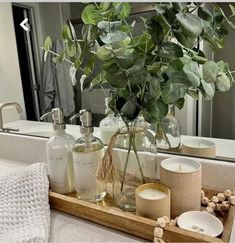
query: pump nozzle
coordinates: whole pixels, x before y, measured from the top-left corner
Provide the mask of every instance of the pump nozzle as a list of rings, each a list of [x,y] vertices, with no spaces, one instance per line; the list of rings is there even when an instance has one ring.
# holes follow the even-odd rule
[[[82,110],[80,110],[80,112],[76,114],[72,117],[70,118],[70,122],[71,122],[78,117],[80,117],[81,125],[80,130],[82,135],[83,134],[89,134],[93,132],[92,121],[92,116],[91,111],[84,109]]]
[[[52,108],[52,111],[47,113],[40,117],[40,120],[42,120],[51,115],[53,120],[53,129],[56,130],[64,130],[66,127],[64,121],[64,117],[62,109],[58,108],[54,108],[53,110]]]

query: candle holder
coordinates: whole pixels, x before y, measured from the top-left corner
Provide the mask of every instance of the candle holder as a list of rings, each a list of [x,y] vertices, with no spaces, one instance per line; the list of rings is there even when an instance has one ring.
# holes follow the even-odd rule
[[[146,184],[140,185],[136,190],[136,213],[137,215],[156,220],[156,219],[164,216],[168,216],[170,219],[170,192],[169,188],[159,183],[148,183]]]
[[[201,182],[202,178],[201,165],[200,163],[190,159],[186,158],[177,157],[175,158],[166,159],[161,162],[160,171],[160,179],[163,184],[170,188],[171,192],[171,213],[172,219],[187,211],[200,211],[201,205],[200,199],[201,197],[201,188],[202,184]]]
[[[189,139],[182,142],[182,152],[183,154],[187,154],[199,156],[206,157],[215,157],[216,155],[216,146],[214,142],[205,139],[197,138],[192,138],[194,139]]]

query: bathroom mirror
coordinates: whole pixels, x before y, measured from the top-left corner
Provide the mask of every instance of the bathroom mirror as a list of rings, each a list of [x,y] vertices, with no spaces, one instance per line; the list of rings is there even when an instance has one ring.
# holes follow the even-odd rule
[[[52,134],[52,127],[49,121],[39,123],[40,116],[54,107],[62,107],[66,116],[65,121],[69,124],[69,118],[83,108],[90,109],[93,113],[94,126],[98,127],[101,119],[105,118],[105,103],[104,98],[109,95],[109,87],[97,88],[91,91],[85,90],[81,91],[80,78],[82,74],[76,73],[77,84],[71,82],[70,68],[66,65],[54,67],[48,55],[46,63],[44,62],[43,52],[41,48],[45,39],[48,34],[54,41],[53,46],[58,52],[61,48],[61,34],[62,26],[70,20],[76,31],[78,37],[81,33],[82,26],[81,15],[84,3],[48,3],[44,2],[32,3],[20,3],[1,3],[1,8],[4,7],[5,23],[7,30],[2,27],[0,28],[1,34],[4,38],[0,44],[0,52],[3,53],[0,58],[0,67],[2,75],[0,82],[2,86],[0,90],[0,103],[4,101],[14,101],[19,103],[24,112],[19,116],[14,107],[5,108],[2,112],[4,126],[20,130],[17,133],[29,135],[48,137]],[[182,142],[185,148],[169,149],[160,148],[158,152],[173,153],[198,156],[229,161],[235,161],[235,104],[234,100],[235,86],[226,93],[217,93],[212,101],[205,101],[201,96],[197,102],[188,96],[182,110],[175,109],[175,116],[181,126]],[[230,32],[226,39],[225,47],[216,53],[206,53],[214,57],[214,61],[223,60],[229,63],[231,70],[235,70],[234,56],[231,50],[235,40],[235,31],[229,28]],[[128,21],[136,21],[136,30],[141,32],[142,24],[139,17],[147,17],[153,14],[151,3],[132,3],[133,12]],[[19,25],[25,18],[29,18],[26,25],[31,31],[26,31]],[[228,3],[219,3],[225,12],[230,11]],[[191,148],[201,148],[209,152],[196,152]],[[79,129],[72,126],[68,129]],[[206,45],[203,51],[207,51]],[[197,140],[198,137],[205,140]]]

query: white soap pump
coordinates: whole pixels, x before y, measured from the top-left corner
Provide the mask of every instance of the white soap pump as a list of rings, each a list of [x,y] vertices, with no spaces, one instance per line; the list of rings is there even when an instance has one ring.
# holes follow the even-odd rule
[[[59,108],[53,108],[52,111],[45,114],[39,119],[43,120],[46,116],[52,116],[53,122],[53,126],[54,134],[48,141],[46,147],[48,167],[48,171],[50,182],[51,190],[59,193],[66,194],[74,191],[74,176],[73,163],[72,150],[74,143],[74,138],[70,135],[65,133],[66,126],[64,122],[64,118],[63,111]]]

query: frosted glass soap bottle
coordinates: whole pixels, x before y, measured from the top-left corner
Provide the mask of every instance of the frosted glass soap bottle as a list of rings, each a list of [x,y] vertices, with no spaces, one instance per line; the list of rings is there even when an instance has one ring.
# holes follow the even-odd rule
[[[53,126],[54,134],[48,141],[46,147],[48,167],[48,171],[50,182],[50,186],[52,191],[64,194],[70,193],[75,190],[74,185],[74,175],[73,166],[72,149],[75,141],[73,137],[65,132],[66,126],[64,122],[64,118],[62,110],[58,108],[54,108],[52,111],[45,114],[41,117],[41,120],[50,115],[52,116],[53,122]]]
[[[106,184],[97,180],[96,175],[96,171],[98,164],[102,159],[104,155],[104,145],[101,140],[93,135],[92,116],[90,111],[86,110],[82,110],[70,119],[71,120],[80,117],[81,124],[80,128],[81,136],[75,143],[73,150],[74,176],[75,174],[75,187],[78,198],[87,201],[94,202],[101,201],[105,197],[106,193]]]

